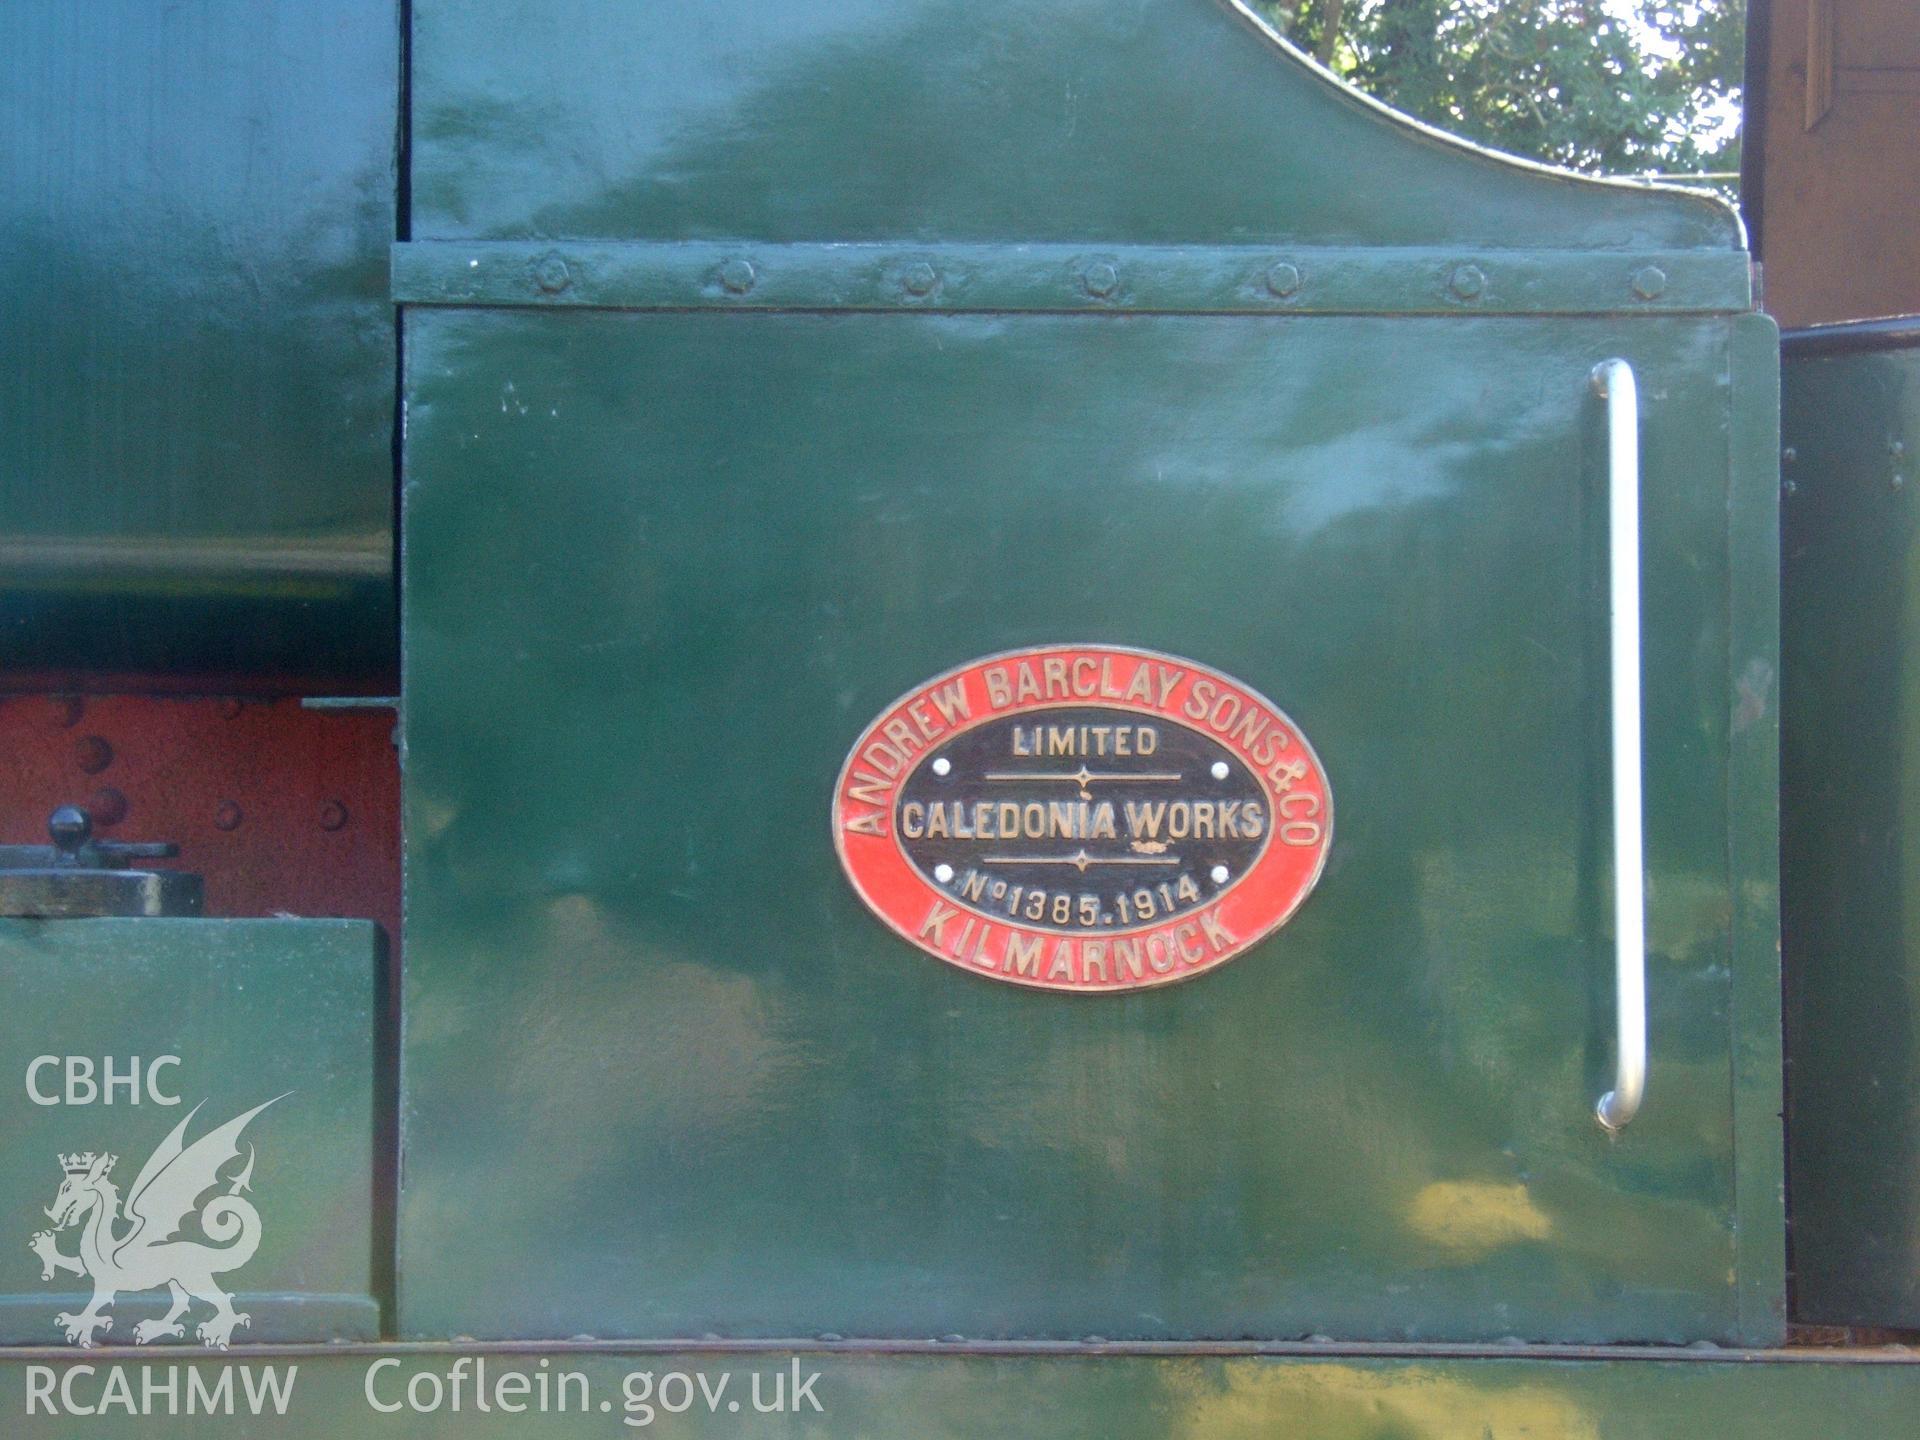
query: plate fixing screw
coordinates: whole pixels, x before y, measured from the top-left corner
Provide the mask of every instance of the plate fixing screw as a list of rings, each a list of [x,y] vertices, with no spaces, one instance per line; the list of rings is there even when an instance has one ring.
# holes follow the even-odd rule
[[[732,294],[744,295],[752,289],[756,280],[756,273],[751,263],[744,258],[733,258],[723,263],[717,274],[723,288]]]
[[[1097,298],[1108,298],[1114,293],[1118,285],[1118,276],[1113,266],[1105,262],[1097,262],[1087,267],[1083,277],[1084,287],[1088,294]]]
[[[1455,268],[1450,279],[1450,287],[1454,295],[1460,299],[1471,300],[1481,295],[1486,283],[1484,273],[1475,265],[1462,265]]]
[[[341,802],[334,800],[325,803],[320,810],[319,823],[322,829],[331,832],[337,832],[347,825],[350,814]]]
[[[933,291],[937,278],[931,265],[924,262],[917,262],[907,267],[901,277],[902,286],[910,294],[917,296],[925,296]]]
[[[106,739],[98,735],[88,735],[77,741],[75,751],[77,764],[83,772],[90,775],[99,774],[112,764],[114,757],[113,749]]]
[[[1265,278],[1267,288],[1275,297],[1284,298],[1292,296],[1300,289],[1301,276],[1297,267],[1289,263],[1281,262],[1270,267]]]
[[[1665,291],[1667,284],[1667,276],[1659,267],[1649,265],[1638,270],[1633,277],[1632,285],[1634,293],[1643,300],[1653,300]]]
[[[534,271],[534,279],[537,286],[544,294],[559,294],[571,285],[570,269],[562,256],[557,253],[548,253],[537,262]]]

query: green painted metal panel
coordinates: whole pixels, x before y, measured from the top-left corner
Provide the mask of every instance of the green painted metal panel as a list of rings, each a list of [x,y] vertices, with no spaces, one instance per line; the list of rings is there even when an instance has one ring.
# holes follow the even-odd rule
[[[395,335],[384,266],[395,233],[399,31],[395,0],[264,6],[240,1],[8,0],[0,19],[0,290],[8,297],[0,343],[0,640],[9,670],[51,677],[139,672],[378,685],[395,658],[392,433]]]
[[[1763,1058],[1776,1043],[1767,710],[1747,713],[1749,668],[1769,660],[1767,521],[1750,470],[1768,420],[1764,322],[1705,320],[627,313],[428,310],[409,313],[405,701],[409,932],[399,1324],[406,1335],[1294,1336],[1685,1341],[1779,1334],[1777,1148]],[[980,654],[1066,638],[1191,654],[1272,696],[1310,735],[1338,794],[1342,825],[1320,888],[1285,930],[1212,976],[1165,992],[1087,1000],[1023,993],[953,972],[891,937],[843,884],[828,840],[828,794],[847,745],[906,686]],[[1591,1117],[1613,1062],[1602,435],[1588,370],[1616,353],[1634,362],[1644,398],[1652,1085],[1644,1114],[1611,1141]]]
[[[1242,13],[1218,0],[848,0],[783,7],[731,0],[694,7],[458,0],[413,3],[413,233],[416,238],[753,239],[757,241],[1259,243],[1634,250],[1742,247],[1733,210],[1711,198],[1594,182],[1501,160],[1398,118],[1298,63]]]
[[[219,1168],[217,1193],[226,1195],[247,1154],[254,1155],[242,1196],[257,1208],[257,1248],[243,1264],[215,1271],[215,1282],[251,1320],[234,1341],[351,1339],[377,1336],[390,1278],[389,1164],[384,1158],[392,1093],[381,1068],[392,1059],[378,1044],[385,1014],[382,937],[367,921],[112,919],[0,922],[0,1054],[6,1145],[0,1168],[0,1212],[18,1232],[0,1295],[0,1342],[58,1343],[57,1313],[82,1313],[104,1268],[89,1264],[86,1279],[59,1265],[46,1280],[28,1237],[50,1230],[60,1255],[84,1257],[94,1214],[58,1230],[48,1214],[66,1177],[60,1157],[90,1151],[118,1156],[107,1179],[118,1187],[119,1239],[130,1240],[144,1163],[198,1106],[181,1138],[186,1146],[262,1102],[274,1102],[243,1130],[239,1155]],[[129,1284],[107,1313],[115,1324],[96,1339],[124,1343],[168,1308],[167,1278],[192,1282],[190,1261],[180,1273]],[[225,1235],[214,1220],[187,1219],[179,1235],[194,1247],[247,1244],[250,1222]],[[214,1310],[197,1299],[186,1318],[187,1341]]]
[[[1919,512],[1920,344],[1901,349],[1788,357],[1783,379],[1784,533],[1782,824],[1783,917],[1788,951],[1789,1125],[1794,1265],[1799,1316],[1817,1323],[1920,1326],[1920,914],[1920,832],[1911,821],[1920,789],[1914,637],[1920,620]]]
[[[0,1404],[7,1406],[11,1436],[187,1437],[494,1436],[615,1434],[976,1437],[984,1434],[1094,1440],[1161,1440],[1168,1436],[1261,1440],[1277,1434],[1341,1440],[1748,1440],[1757,1434],[1787,1440],[1920,1436],[1920,1367],[1912,1358],[1847,1352],[1825,1360],[1786,1352],[1707,1359],[1416,1356],[1310,1355],[941,1355],[693,1348],[647,1350],[589,1347],[450,1349],[350,1347],[262,1352],[229,1362],[186,1356],[119,1356],[89,1369],[49,1355],[0,1357]],[[197,1395],[215,1396],[215,1407],[187,1413]]]

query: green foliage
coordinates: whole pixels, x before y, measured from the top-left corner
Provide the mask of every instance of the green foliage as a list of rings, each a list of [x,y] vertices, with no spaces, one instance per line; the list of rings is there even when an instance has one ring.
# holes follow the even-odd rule
[[[1729,123],[1740,93],[1744,13],[1740,0],[1413,0],[1255,0],[1253,8],[1300,47],[1318,55],[1344,78],[1395,107],[1481,144],[1571,168],[1597,173],[1692,172],[1735,168],[1737,140]]]

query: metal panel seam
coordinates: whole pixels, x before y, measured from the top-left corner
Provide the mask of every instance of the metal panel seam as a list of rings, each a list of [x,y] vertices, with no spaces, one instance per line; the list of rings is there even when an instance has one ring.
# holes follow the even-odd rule
[[[1778,857],[1778,722],[1779,573],[1778,458],[1779,372],[1777,330],[1769,317],[1756,314],[1737,318],[1729,328],[1730,435],[1728,489],[1729,598],[1728,691],[1729,715],[1729,877],[1732,888],[1730,1009],[1735,1143],[1735,1246],[1739,1337],[1743,1342],[1776,1342],[1785,1332],[1784,1138],[1782,1133]]]
[[[1740,312],[1751,306],[1750,268],[1743,251],[1531,251],[1241,246],[1121,246],[1093,244],[769,244],[750,242],[413,241],[394,245],[391,257],[392,298],[403,304],[686,310],[1036,311],[1073,313],[1572,314],[1665,314]]]

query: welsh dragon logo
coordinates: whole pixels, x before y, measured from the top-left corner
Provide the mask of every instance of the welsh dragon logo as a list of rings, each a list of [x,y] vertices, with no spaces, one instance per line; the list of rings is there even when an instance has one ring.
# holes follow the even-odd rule
[[[185,1133],[201,1106],[196,1105],[146,1160],[128,1191],[123,1212],[119,1187],[110,1180],[118,1156],[89,1152],[59,1156],[65,1176],[47,1213],[55,1229],[36,1232],[28,1246],[42,1261],[42,1281],[62,1271],[92,1278],[93,1298],[79,1315],[62,1312],[54,1318],[69,1342],[89,1348],[114,1322],[105,1312],[121,1292],[169,1288],[172,1302],[164,1318],[142,1320],[133,1327],[134,1342],[142,1345],[162,1337],[184,1338],[182,1319],[194,1300],[214,1306],[214,1313],[196,1327],[196,1336],[209,1347],[228,1349],[234,1327],[250,1323],[250,1315],[233,1310],[232,1297],[213,1277],[243,1266],[258,1248],[262,1225],[256,1208],[240,1194],[250,1186],[255,1154],[248,1144],[246,1165],[226,1180],[226,1190],[199,1204],[200,1196],[222,1184],[221,1169],[239,1157],[239,1136],[251,1120],[283,1095],[253,1108],[186,1145]],[[77,1256],[60,1252],[55,1231],[81,1226]],[[197,1206],[198,1227],[213,1244],[177,1237]]]

